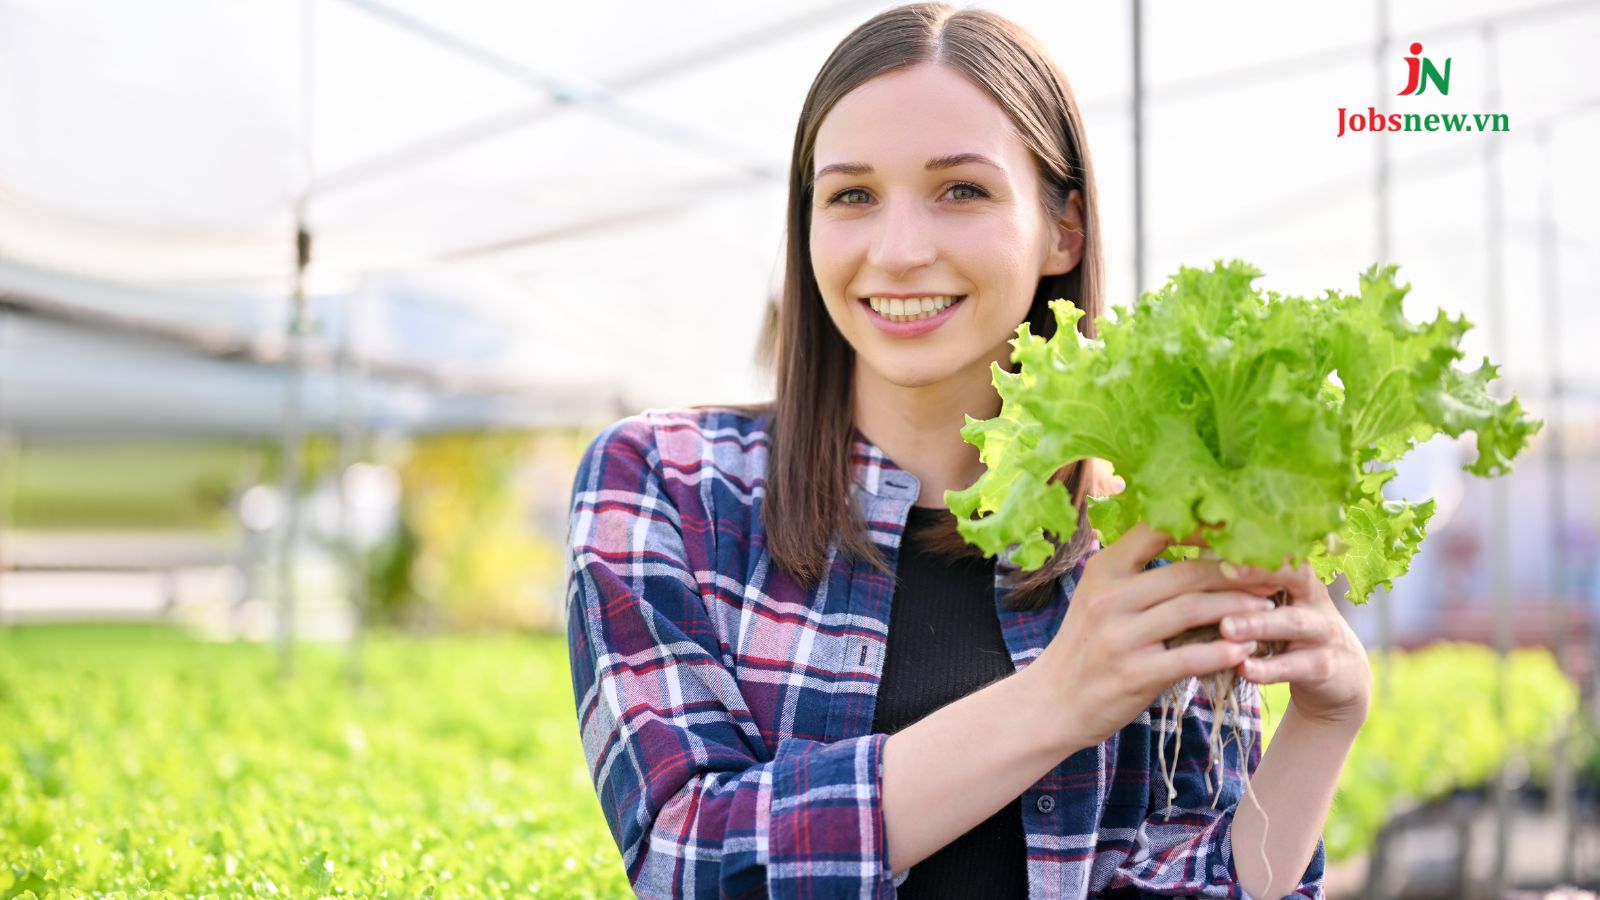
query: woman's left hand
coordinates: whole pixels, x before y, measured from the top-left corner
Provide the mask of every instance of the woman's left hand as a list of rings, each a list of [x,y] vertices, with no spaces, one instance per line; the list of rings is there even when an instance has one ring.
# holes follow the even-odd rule
[[[1224,637],[1284,642],[1284,650],[1269,657],[1250,657],[1238,666],[1239,675],[1255,683],[1289,682],[1293,705],[1301,715],[1334,725],[1358,729],[1366,718],[1371,692],[1371,671],[1364,647],[1335,606],[1326,587],[1315,575],[1307,562],[1295,570],[1285,566],[1265,578],[1283,588],[1289,597],[1288,602],[1270,611],[1225,618],[1222,623]]]

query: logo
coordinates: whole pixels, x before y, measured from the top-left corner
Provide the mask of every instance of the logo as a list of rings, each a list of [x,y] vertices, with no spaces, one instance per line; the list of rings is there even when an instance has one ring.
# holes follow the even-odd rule
[[[1337,137],[1342,137],[1348,132],[1506,132],[1510,131],[1509,116],[1504,113],[1411,112],[1383,114],[1372,105],[1364,112],[1338,107]],[[1444,57],[1442,72],[1432,59],[1422,56],[1423,46],[1419,41],[1409,44],[1409,54],[1403,57],[1406,67],[1406,81],[1398,96],[1415,98],[1431,93],[1444,98],[1448,96],[1451,77],[1452,57]]]
[[[1408,77],[1405,87],[1397,96],[1421,95],[1426,92],[1427,85],[1431,80],[1440,95],[1447,95],[1450,76],[1451,58],[1446,58],[1442,76],[1431,60],[1420,56],[1423,48],[1421,42],[1413,42],[1409,48],[1412,55],[1405,57],[1407,65]]]

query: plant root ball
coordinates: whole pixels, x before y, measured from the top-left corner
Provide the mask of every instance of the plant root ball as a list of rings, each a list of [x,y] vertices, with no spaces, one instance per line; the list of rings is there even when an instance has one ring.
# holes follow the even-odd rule
[[[1218,771],[1213,806],[1221,796],[1225,744],[1222,733],[1224,719],[1232,723],[1233,739],[1237,744],[1240,739],[1238,699],[1235,692],[1239,685],[1239,678],[1235,669],[1230,667],[1198,677],[1199,687],[1212,711],[1211,727],[1208,735],[1209,763],[1205,771],[1208,792],[1212,788],[1210,774],[1214,766]],[[1180,733],[1183,710],[1180,705],[1187,679],[1170,685],[1162,694],[1160,700],[1161,727],[1156,732],[1159,765],[1167,788],[1169,805],[1176,795],[1173,779],[1176,771],[1176,749],[1182,746]],[[1206,625],[1187,630],[1165,641],[1167,647],[1172,648],[1191,643],[1213,641],[1222,637],[1218,625]],[[1269,657],[1286,650],[1284,641],[1260,641],[1252,657]],[[1166,759],[1164,731],[1173,731],[1175,747],[1170,769]],[[1276,608],[1289,602],[1289,594],[1280,588],[1271,598]],[[1247,757],[1248,749],[1240,744],[1241,758]]]

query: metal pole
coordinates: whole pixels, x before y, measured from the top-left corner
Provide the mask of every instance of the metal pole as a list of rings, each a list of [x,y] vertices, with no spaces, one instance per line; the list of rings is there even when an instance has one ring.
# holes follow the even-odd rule
[[[1489,522],[1495,605],[1495,641],[1498,654],[1496,704],[1501,729],[1508,730],[1509,704],[1508,658],[1512,644],[1511,596],[1509,550],[1509,494],[1506,476],[1491,479]],[[1506,359],[1502,261],[1504,224],[1503,219],[1499,143],[1491,139],[1484,142],[1486,179],[1486,244],[1487,330],[1493,358],[1502,362]],[[1497,899],[1506,892],[1512,808],[1510,766],[1503,764],[1495,782],[1495,836],[1489,895]],[[1498,108],[1499,92],[1494,24],[1486,24],[1482,31],[1485,49],[1486,108]],[[1505,382],[1503,378],[1490,387],[1504,398]]]
[[[295,550],[299,535],[301,507],[301,444],[303,440],[302,401],[301,397],[304,360],[304,335],[307,330],[305,275],[310,256],[311,238],[300,217],[296,230],[296,264],[293,280],[284,365],[285,401],[281,439],[282,457],[280,477],[280,491],[283,521],[278,559],[279,569],[277,635],[280,678],[290,678],[293,673],[293,649],[295,592],[293,579]]]
[[[4,375],[9,365],[7,346],[9,342],[13,314],[8,309],[0,308],[0,626],[5,623],[4,586],[10,565],[8,557],[11,521],[12,493],[10,488],[17,466],[17,460],[12,445],[10,423],[7,413],[7,384]]]
[[[1390,260],[1390,238],[1389,223],[1391,208],[1388,140],[1375,140],[1375,221],[1376,260],[1381,266]],[[1375,686],[1378,702],[1386,706],[1392,698],[1391,687],[1392,656],[1394,648],[1393,618],[1388,589],[1380,584],[1375,591],[1375,615],[1380,656],[1386,661],[1378,670]],[[1382,114],[1386,114],[1389,105],[1386,66],[1388,62],[1389,28],[1388,0],[1377,0],[1376,18],[1379,35],[1374,50],[1375,93]]]
[[[1142,72],[1143,40],[1142,0],[1133,0],[1132,11],[1133,88],[1132,94],[1134,227],[1134,300],[1135,304],[1146,285],[1146,229],[1144,192],[1144,117],[1145,91]]]
[[[362,642],[367,622],[368,593],[366,560],[363,546],[352,532],[348,476],[356,462],[365,457],[364,400],[364,373],[354,355],[353,341],[356,318],[353,308],[355,297],[353,291],[344,297],[338,360],[338,375],[340,390],[340,450],[339,454],[340,542],[345,558],[347,588],[353,619],[346,662],[346,677],[352,684],[359,684],[363,679]]]
[[[1546,336],[1544,351],[1549,366],[1548,431],[1545,437],[1549,454],[1547,482],[1551,527],[1552,563],[1551,578],[1551,639],[1561,671],[1572,674],[1571,624],[1568,618],[1565,489],[1566,485],[1561,355],[1561,292],[1558,262],[1557,232],[1554,219],[1549,125],[1537,130],[1536,139],[1540,154],[1540,242],[1542,278],[1545,290]],[[1575,864],[1576,821],[1573,799],[1573,766],[1569,754],[1573,717],[1564,718],[1556,745],[1550,811],[1563,826],[1560,859],[1560,876],[1562,883],[1572,883]]]
[[[1375,189],[1376,211],[1375,220],[1377,260],[1380,265],[1389,262],[1390,248],[1389,220],[1390,216],[1390,172],[1389,141],[1377,140],[1373,142],[1376,155],[1376,179]],[[1386,67],[1389,60],[1389,23],[1388,0],[1377,0],[1376,15],[1379,37],[1375,47],[1375,62],[1374,71],[1379,109],[1386,119],[1390,101]]]
[[[302,185],[295,204],[295,260],[284,357],[285,401],[282,434],[282,471],[280,475],[280,501],[283,514],[282,540],[278,558],[279,578],[277,635],[280,678],[290,678],[293,673],[293,649],[295,592],[293,580],[295,550],[299,535],[301,504],[300,453],[304,430],[302,420],[302,386],[304,362],[304,335],[309,329],[305,284],[311,257],[312,239],[308,224],[310,187],[314,179],[311,145],[312,97],[314,56],[313,29],[314,0],[303,0],[301,8],[300,94]]]

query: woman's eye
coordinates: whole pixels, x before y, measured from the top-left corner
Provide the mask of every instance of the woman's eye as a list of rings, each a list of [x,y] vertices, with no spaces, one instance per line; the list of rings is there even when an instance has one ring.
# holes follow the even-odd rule
[[[972,192],[972,196],[964,197],[957,197],[958,200],[977,199],[987,197],[988,193],[977,185],[969,183],[957,183],[947,189],[947,193],[964,190]],[[842,201],[845,197],[855,194],[866,194],[865,190],[860,188],[850,188],[839,192],[831,197],[829,201],[830,205]],[[864,205],[860,203],[847,203],[844,205]]]
[[[968,183],[959,183],[951,187],[950,191],[959,191],[965,189],[973,192],[975,196],[971,199],[986,197],[987,193],[981,188],[975,185]]]

